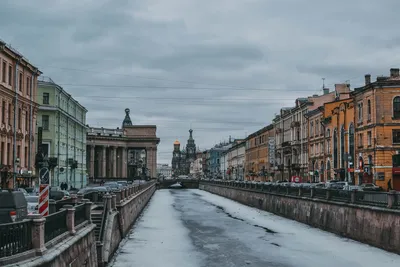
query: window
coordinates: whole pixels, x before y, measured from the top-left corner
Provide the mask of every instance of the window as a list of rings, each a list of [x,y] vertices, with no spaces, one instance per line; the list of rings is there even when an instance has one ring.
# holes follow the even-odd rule
[[[352,162],[354,162],[355,156],[355,140],[354,125],[352,122],[349,127],[349,154],[352,158]]]
[[[49,102],[49,93],[43,93],[43,104],[47,104],[48,106]]]
[[[11,122],[12,110],[12,106],[9,102],[8,109],[8,123],[11,127]]]
[[[4,61],[3,60],[2,67],[2,82],[5,83],[6,83],[7,69],[7,63]]]
[[[371,146],[372,144],[372,133],[373,132],[369,131],[367,133],[367,138],[368,146]]]
[[[342,169],[345,165],[344,166],[345,156],[345,132],[344,125],[341,126],[340,139],[340,165]]]
[[[5,120],[6,110],[5,106],[6,108],[6,103],[3,99],[2,104],[2,123],[5,124]]]
[[[21,129],[22,121],[22,111],[20,107],[18,110],[18,129]]]
[[[21,154],[21,147],[19,144],[17,147],[17,158],[21,159],[20,158]]]
[[[28,147],[25,147],[24,150],[25,163],[25,167],[29,168],[31,166],[28,166]]]
[[[0,163],[5,164],[6,164],[5,159],[4,161],[5,155],[5,142],[1,142],[0,158]]]
[[[30,77],[27,77],[26,80],[26,94],[29,95],[30,95],[31,86],[31,82]]]
[[[330,131],[331,133],[330,129],[327,129],[326,137],[330,137],[331,134]]]
[[[333,133],[333,161],[334,161],[333,165],[335,169],[338,168],[338,141],[337,130],[336,127]]]
[[[8,165],[12,165],[12,156],[9,155],[11,155],[10,151],[11,153],[11,144],[9,143],[7,143],[7,147],[8,157],[7,156],[8,161]]]
[[[314,153],[314,146],[312,145],[311,144],[310,149],[311,155],[315,154]]]
[[[363,147],[363,135],[361,132],[359,135],[359,140],[358,145],[359,147]]]
[[[19,75],[19,91],[23,92],[22,91],[23,85],[23,75],[21,72]]]
[[[49,115],[42,115],[42,129],[45,130],[49,130]]]
[[[393,118],[398,119],[400,119],[400,96],[396,96],[393,100]]]
[[[316,120],[315,129],[315,135],[318,135],[319,133],[319,120]]]
[[[367,119],[369,123],[371,120],[371,100],[368,100],[367,103],[367,113],[368,111]]]
[[[358,122],[361,123],[362,123],[363,119],[363,103],[361,102],[359,103],[358,104]]]
[[[319,124],[320,128],[320,135],[323,135],[324,131],[324,128],[322,123],[322,119],[321,118],[321,123]]]
[[[29,125],[29,114],[27,110],[25,113],[25,131],[28,132],[30,128]]]
[[[298,129],[296,133],[296,140],[300,141],[300,130]]]
[[[329,140],[327,140],[327,144],[326,142],[327,146],[326,149],[328,154],[332,153],[331,152],[331,148],[330,150],[331,146],[331,141]]]
[[[397,129],[392,131],[393,140],[393,144],[400,144],[400,130]]]
[[[13,77],[12,73],[13,69],[12,71],[12,65],[9,65],[8,79],[8,83],[11,87],[12,83],[12,79]]]
[[[310,124],[310,136],[312,137],[314,134],[314,124],[312,121]]]

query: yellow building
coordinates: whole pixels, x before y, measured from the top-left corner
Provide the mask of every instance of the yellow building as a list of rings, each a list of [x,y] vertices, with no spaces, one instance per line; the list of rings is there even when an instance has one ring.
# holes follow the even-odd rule
[[[271,124],[249,135],[246,140],[246,155],[245,176],[246,180],[266,181],[272,179],[271,175],[273,172],[273,167],[274,149],[274,128],[272,124]]]

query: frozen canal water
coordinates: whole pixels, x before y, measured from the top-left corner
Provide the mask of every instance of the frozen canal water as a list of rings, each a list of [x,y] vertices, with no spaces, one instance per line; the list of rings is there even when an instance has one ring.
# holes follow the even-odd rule
[[[227,199],[199,190],[158,190],[155,194],[132,230],[131,234],[123,241],[110,266],[119,267],[174,267],[178,266],[187,267],[240,267],[244,266],[255,267],[366,267],[383,267],[400,266],[400,256],[328,233],[269,213],[248,207]]]

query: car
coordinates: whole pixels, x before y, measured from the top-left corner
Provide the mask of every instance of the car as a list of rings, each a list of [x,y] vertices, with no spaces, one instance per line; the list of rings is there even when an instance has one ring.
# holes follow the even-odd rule
[[[28,214],[27,206],[27,201],[23,192],[19,191],[3,190],[0,193],[0,223],[9,223],[13,222],[20,221],[26,218]]]
[[[26,196],[27,204],[27,208],[28,214],[37,214],[38,212],[39,198],[38,196],[34,196],[30,195],[32,196]]]

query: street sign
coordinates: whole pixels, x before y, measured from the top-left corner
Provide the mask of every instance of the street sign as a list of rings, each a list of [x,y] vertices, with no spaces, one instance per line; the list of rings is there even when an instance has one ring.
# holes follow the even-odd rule
[[[40,178],[40,184],[49,184],[49,169],[47,168],[41,168],[39,172]]]

